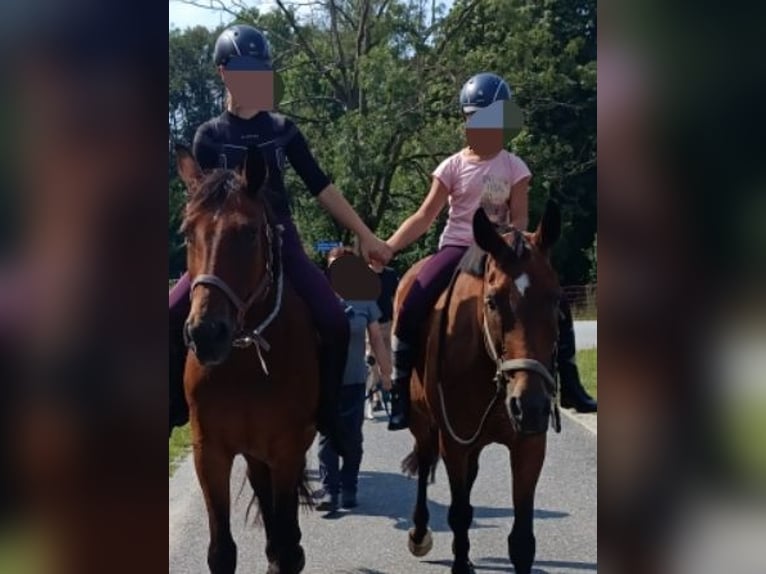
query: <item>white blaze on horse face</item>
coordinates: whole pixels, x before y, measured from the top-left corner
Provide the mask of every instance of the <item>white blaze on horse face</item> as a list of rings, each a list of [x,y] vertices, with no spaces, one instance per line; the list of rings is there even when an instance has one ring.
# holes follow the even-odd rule
[[[530,281],[528,276],[526,273],[522,273],[521,275],[514,280],[515,285],[522,297],[524,296],[526,290],[530,285]]]

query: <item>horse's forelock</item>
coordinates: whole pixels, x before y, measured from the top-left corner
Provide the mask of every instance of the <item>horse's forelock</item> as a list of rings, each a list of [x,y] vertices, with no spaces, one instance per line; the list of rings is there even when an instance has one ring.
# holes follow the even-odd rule
[[[195,192],[190,197],[186,207],[184,220],[182,224],[182,230],[188,227],[191,222],[205,212],[211,210],[221,208],[227,201],[231,197],[244,190],[245,182],[237,173],[230,170],[217,169],[208,173]]]

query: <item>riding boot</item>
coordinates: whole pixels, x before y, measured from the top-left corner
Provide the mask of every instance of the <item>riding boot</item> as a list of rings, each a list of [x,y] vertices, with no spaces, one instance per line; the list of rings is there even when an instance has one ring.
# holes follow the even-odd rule
[[[561,406],[565,408],[573,408],[577,411],[583,413],[597,412],[597,401],[592,398],[583,387],[581,383],[577,366],[573,363],[559,364],[559,376],[561,387]]]
[[[346,451],[340,424],[339,396],[347,356],[347,347],[335,344],[320,344],[320,393],[317,426],[317,430],[328,439],[330,445],[338,455],[345,456]]]
[[[413,349],[409,344],[394,336],[392,342],[393,364],[393,371],[391,395],[391,412],[388,429],[392,431],[405,429],[409,427],[410,396],[410,381],[413,367],[414,357]]]
[[[560,302],[559,325],[559,335],[557,364],[561,393],[561,406],[565,408],[573,408],[577,411],[583,413],[597,412],[597,403],[582,386],[576,362],[574,329],[572,315],[568,304],[563,297]]]

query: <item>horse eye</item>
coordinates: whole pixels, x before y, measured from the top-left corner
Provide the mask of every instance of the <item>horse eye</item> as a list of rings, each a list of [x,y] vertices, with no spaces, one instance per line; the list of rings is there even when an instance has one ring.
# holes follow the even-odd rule
[[[488,294],[485,298],[485,302],[488,308],[493,311],[497,309],[496,295],[492,294]]]

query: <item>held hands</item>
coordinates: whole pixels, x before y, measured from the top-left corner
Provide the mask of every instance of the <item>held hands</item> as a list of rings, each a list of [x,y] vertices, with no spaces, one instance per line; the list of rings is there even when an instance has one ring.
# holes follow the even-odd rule
[[[374,261],[383,265],[387,264],[393,256],[393,252],[387,243],[370,233],[368,236],[360,238],[360,249],[362,257],[368,262]]]

